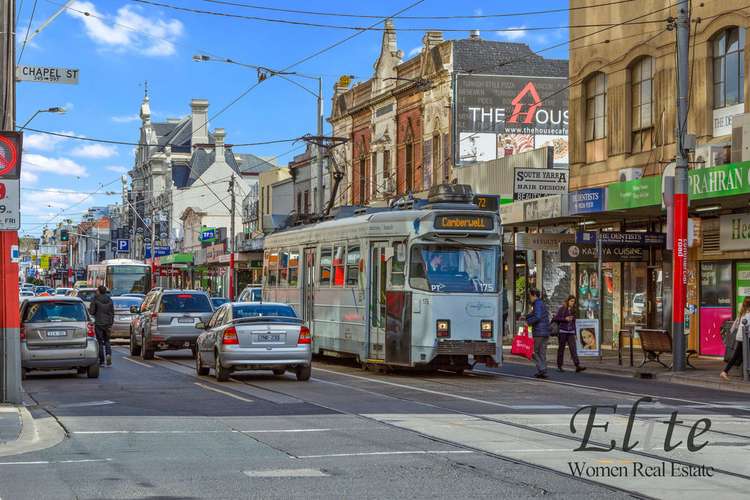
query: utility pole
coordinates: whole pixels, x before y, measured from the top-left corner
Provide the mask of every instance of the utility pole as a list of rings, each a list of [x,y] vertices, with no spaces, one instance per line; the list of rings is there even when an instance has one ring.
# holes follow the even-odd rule
[[[688,182],[688,145],[687,123],[689,84],[689,45],[690,27],[689,0],[684,0],[678,3],[678,15],[675,22],[677,47],[677,141],[676,164],[674,180],[673,217],[673,306],[672,310],[673,324],[673,372],[685,371],[686,343],[684,329],[686,298],[687,252]]]
[[[156,286],[156,275],[155,277],[156,269],[155,261],[156,255],[156,211],[154,206],[151,212],[151,275],[151,282],[152,288]]]
[[[316,147],[317,175],[317,198],[315,202],[317,206],[316,211],[317,214],[321,219],[324,214],[324,198],[323,169],[322,148],[319,142]],[[318,81],[317,110],[317,136],[322,138],[323,132],[323,98],[322,77],[317,77]]]
[[[231,201],[231,211],[230,232],[229,241],[230,245],[229,288],[229,300],[234,302],[235,292],[235,215],[236,211],[235,198],[235,176],[233,173],[229,183],[228,192],[230,193]]]
[[[0,402],[20,404],[22,399],[20,351],[20,326],[18,292],[18,264],[11,262],[11,248],[18,244],[18,231],[0,231],[0,294],[2,294],[0,309],[0,380]],[[15,0],[6,0],[0,3],[0,63],[2,67],[0,75],[0,130],[12,132],[15,128],[16,115],[15,74],[15,18],[16,14]]]

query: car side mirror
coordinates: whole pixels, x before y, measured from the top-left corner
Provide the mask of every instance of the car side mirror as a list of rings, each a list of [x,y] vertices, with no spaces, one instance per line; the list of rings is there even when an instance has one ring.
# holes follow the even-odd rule
[[[136,314],[139,312],[139,308],[136,306],[134,305],[130,307],[130,312]]]
[[[206,324],[203,322],[197,322],[195,326],[198,329],[206,329]]]

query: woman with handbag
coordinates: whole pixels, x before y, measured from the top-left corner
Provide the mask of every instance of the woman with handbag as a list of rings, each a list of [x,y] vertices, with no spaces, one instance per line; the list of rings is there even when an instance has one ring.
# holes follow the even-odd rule
[[[570,351],[572,359],[574,363],[576,372],[584,371],[585,367],[581,366],[577,353],[576,340],[576,296],[570,295],[558,310],[552,321],[557,326],[558,334],[558,341],[557,364],[559,372],[564,372],[563,366],[565,346],[567,345]]]
[[[745,297],[737,317],[730,330],[730,335],[735,334],[734,350],[732,356],[727,363],[724,369],[720,374],[720,377],[725,380],[729,379],[728,373],[734,365],[742,365],[743,357],[743,331],[745,323],[750,326],[750,297]]]

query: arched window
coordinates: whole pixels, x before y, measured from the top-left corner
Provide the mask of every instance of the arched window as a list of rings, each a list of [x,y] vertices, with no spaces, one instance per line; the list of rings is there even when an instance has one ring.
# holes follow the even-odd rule
[[[744,102],[744,91],[743,87],[744,75],[744,58],[745,28],[732,27],[724,30],[713,38],[713,108],[718,109],[735,105]]]
[[[605,73],[596,73],[587,80],[585,85],[586,99],[586,141],[593,141],[607,137],[606,123],[607,119],[606,113],[607,85],[607,79]]]
[[[635,62],[630,69],[631,91],[631,152],[647,151],[653,148],[653,85],[654,59],[650,57],[643,57]]]

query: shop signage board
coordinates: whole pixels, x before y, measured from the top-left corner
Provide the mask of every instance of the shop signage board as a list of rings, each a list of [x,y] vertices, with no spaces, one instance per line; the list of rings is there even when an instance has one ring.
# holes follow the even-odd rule
[[[601,342],[599,325],[599,321],[595,319],[576,319],[576,336],[577,352],[579,356],[600,356],[601,350]]]
[[[529,250],[559,251],[561,243],[569,242],[573,242],[574,235],[570,234],[535,233],[516,233],[515,238],[515,250],[522,251]]]
[[[732,134],[732,122],[735,115],[744,113],[744,103],[713,110],[712,121],[713,136],[718,137]]]
[[[689,171],[689,199],[698,200],[746,194],[750,193],[750,162],[739,162],[709,168],[695,169]]]
[[[720,247],[721,251],[746,250],[750,250],[750,214],[731,214],[720,217]]]
[[[567,193],[568,188],[569,170],[565,169],[520,168],[516,168],[514,174],[514,200],[528,200],[542,197]]]
[[[454,146],[455,164],[472,163],[505,157],[547,146],[554,147],[554,164],[568,164],[568,92],[564,91],[568,84],[568,77],[539,77],[469,74],[461,74],[456,77],[456,103],[454,107],[454,121],[457,133]]]
[[[621,210],[656,205],[661,205],[662,201],[661,184],[661,176],[650,176],[628,181],[615,183],[608,186],[606,205],[608,210]]]
[[[647,249],[640,246],[618,246],[601,246],[602,262],[641,262],[646,260],[647,254]],[[561,262],[598,262],[598,253],[595,245],[564,242],[560,244],[560,258]]]
[[[569,193],[568,202],[569,200],[569,211],[570,215],[601,212],[605,210],[606,188],[593,188],[580,190]]]
[[[738,313],[742,303],[746,297],[750,296],[750,262],[738,262],[736,265],[736,300],[735,309]]]
[[[597,239],[601,241],[603,245],[624,245],[647,246],[662,246],[666,244],[666,233],[644,232],[623,232],[605,231],[597,233],[595,232],[582,232],[580,231],[576,233],[576,243],[585,244],[595,244]]]
[[[216,228],[201,227],[200,240],[202,242],[215,242],[217,238],[217,232]]]

